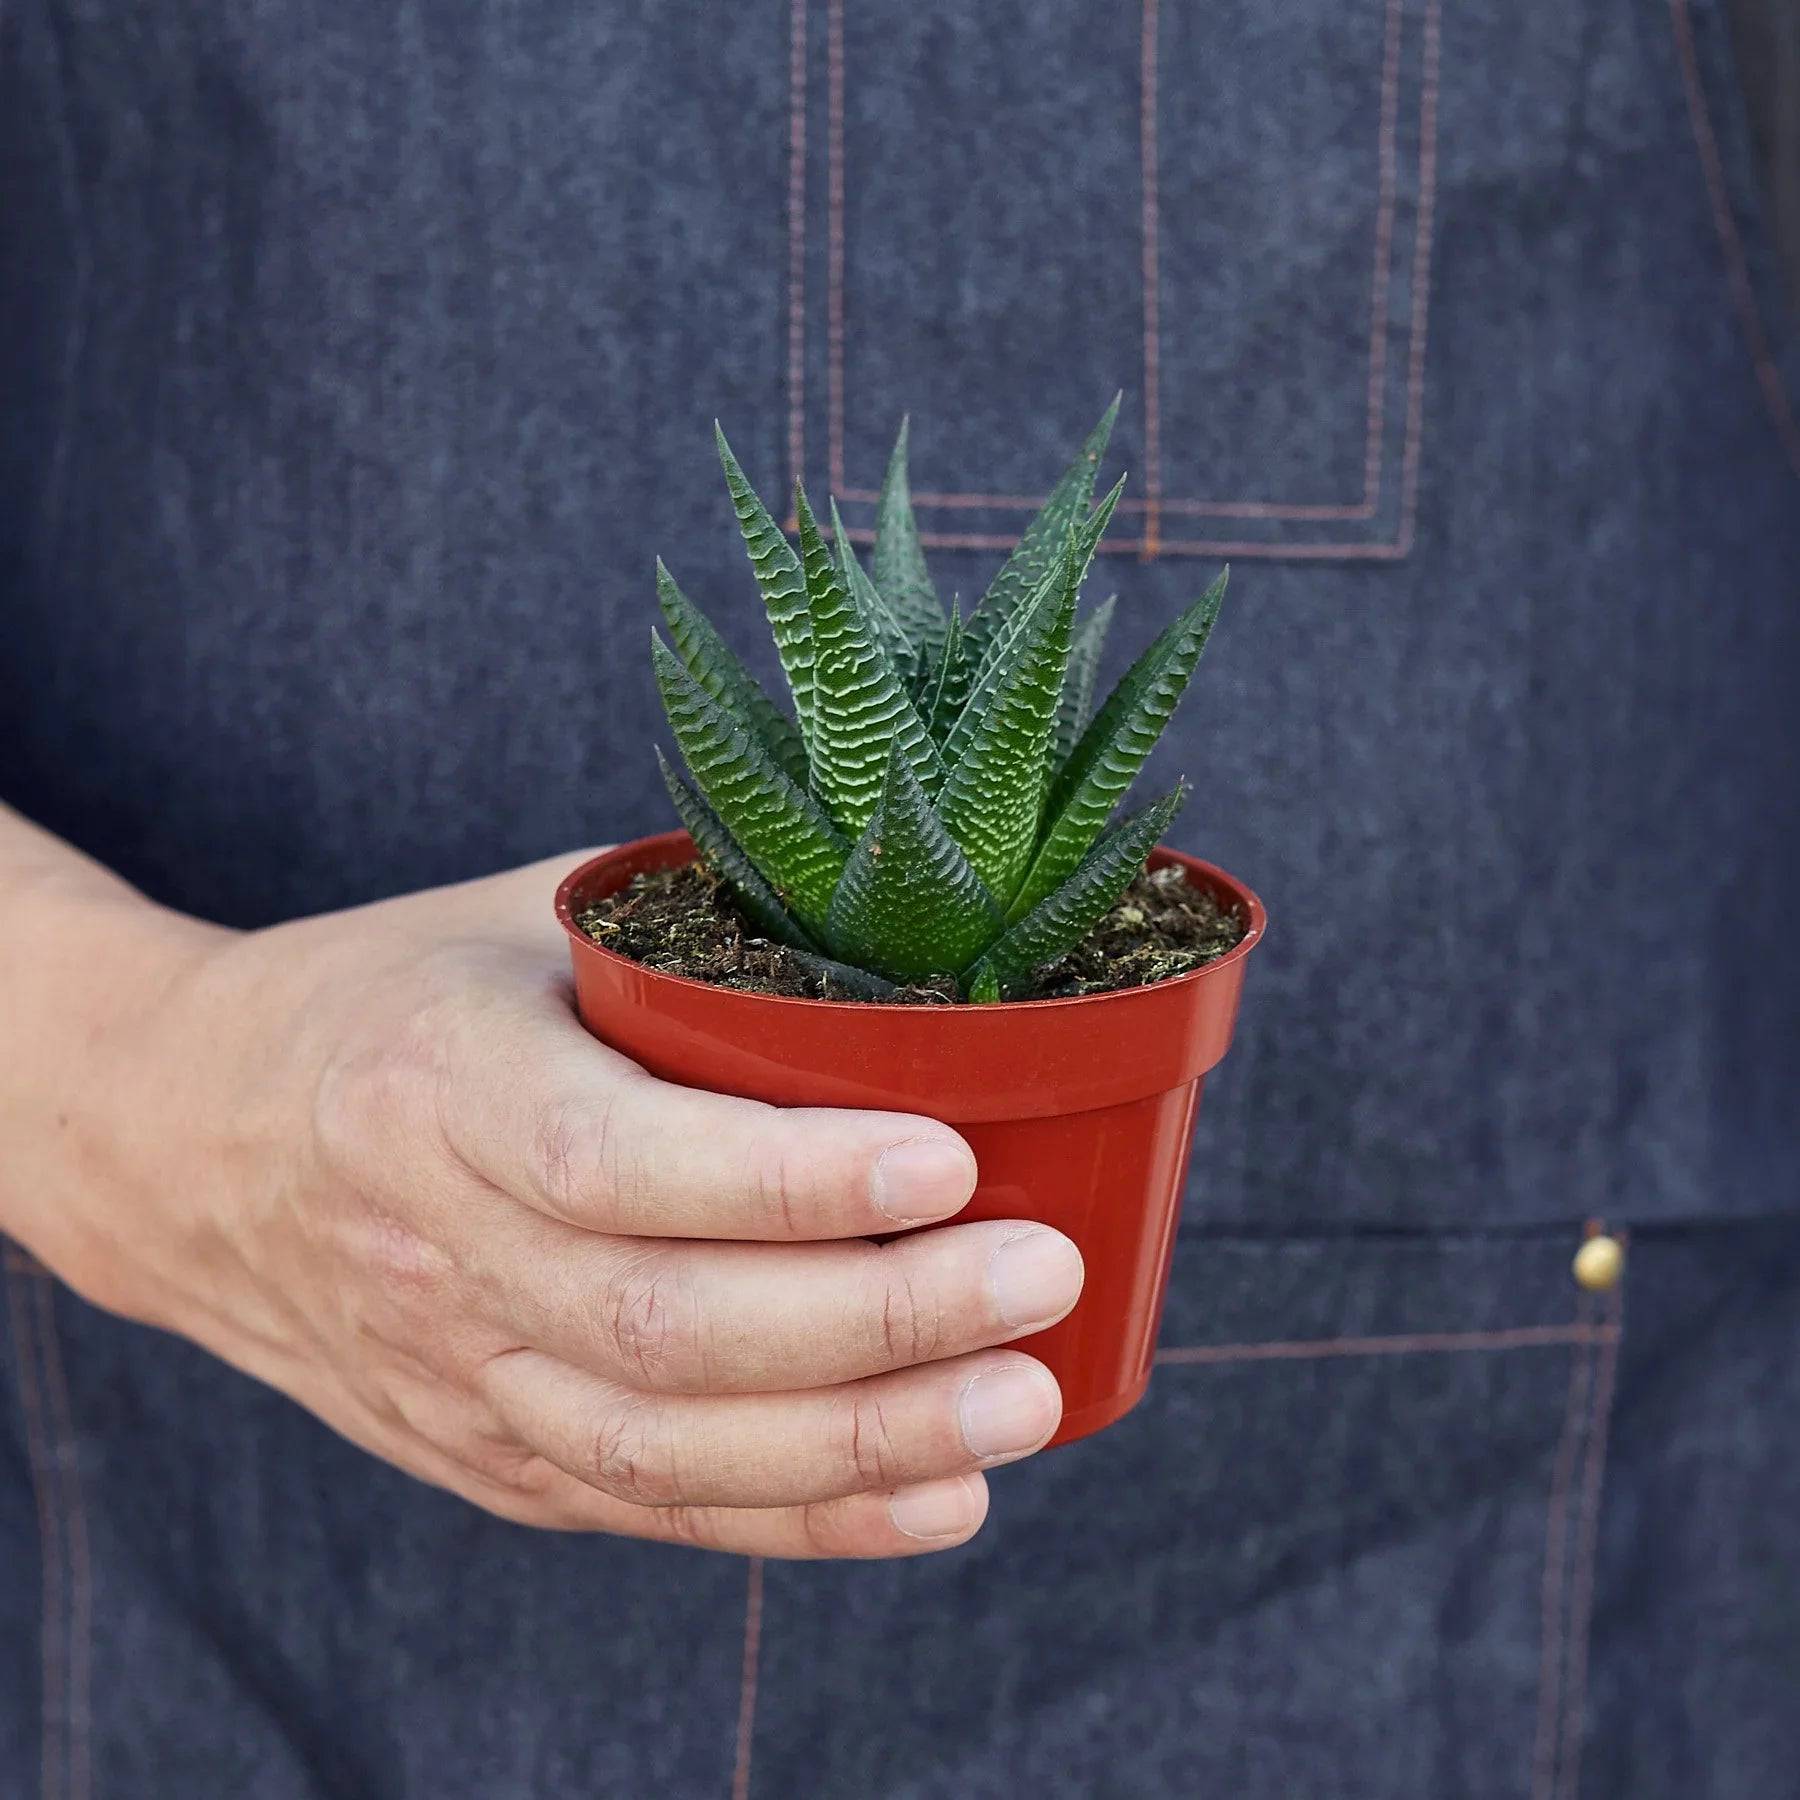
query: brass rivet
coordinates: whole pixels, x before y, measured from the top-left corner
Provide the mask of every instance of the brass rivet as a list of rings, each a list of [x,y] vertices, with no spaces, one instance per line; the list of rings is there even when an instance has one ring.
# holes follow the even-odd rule
[[[1600,1234],[1589,1237],[1582,1243],[1573,1260],[1572,1272],[1579,1285],[1592,1292],[1607,1292],[1617,1287],[1622,1277],[1624,1265],[1624,1249],[1619,1240],[1609,1235]]]

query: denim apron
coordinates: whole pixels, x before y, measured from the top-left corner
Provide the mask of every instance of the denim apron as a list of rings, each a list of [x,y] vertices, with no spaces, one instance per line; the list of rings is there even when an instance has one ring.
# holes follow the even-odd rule
[[[1120,659],[1231,560],[1229,610],[1156,772],[1197,782],[1177,840],[1244,875],[1271,908],[1234,1052],[1208,1089],[1156,1380],[1118,1429],[996,1476],[991,1525],[962,1552],[889,1566],[762,1564],[622,1541],[532,1534],[408,1481],[198,1350],[95,1313],[10,1250],[0,1333],[0,1794],[49,1800],[1228,1796],[1235,1800],[1758,1800],[1800,1793],[1800,1131],[1796,1124],[1800,558],[1800,346],[1762,229],[1722,0],[962,0],[748,0],[734,6],[14,0],[0,26],[9,202],[0,793],[171,903],[245,926],[415,888],[667,824],[644,639],[657,551],[766,669],[759,615],[709,446],[715,413],[766,493],[802,472],[866,528],[888,437],[910,408],[921,523],[943,588],[976,593],[1085,426],[1125,386],[1116,457],[1134,476],[1097,591],[1120,590]],[[1628,1242],[1624,1283],[1593,1297],[1568,1272],[1591,1221]]]

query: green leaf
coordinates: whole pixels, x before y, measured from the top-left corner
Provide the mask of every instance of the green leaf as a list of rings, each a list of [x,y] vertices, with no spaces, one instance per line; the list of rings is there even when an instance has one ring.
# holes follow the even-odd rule
[[[946,629],[945,612],[938,598],[920,544],[911,501],[908,471],[909,420],[903,419],[878,500],[873,565],[874,585],[888,601],[920,659],[941,649]]]
[[[811,941],[801,926],[787,912],[773,888],[767,883],[709,806],[685,783],[657,746],[656,757],[667,790],[700,856],[731,889],[747,915],[772,940],[800,949],[811,949]]]
[[[1073,527],[1063,549],[1072,551],[1073,563],[1065,558],[1050,567],[1028,605],[1019,609],[1001,635],[992,644],[944,746],[945,764],[953,766],[986,710],[1012,654],[1024,622],[1043,595],[1062,585],[1068,587],[1071,597],[1077,593],[1123,489],[1123,477],[1090,516]]]
[[[1215,622],[1229,573],[1226,569],[1195,604],[1168,628],[1126,673],[1079,740],[1057,781],[1046,810],[1050,823],[1032,867],[1012,905],[1010,917],[1017,918],[1051,892],[1080,863],[1154,747],[1190,679]]]
[[[967,671],[962,651],[962,623],[959,604],[953,599],[944,647],[936,665],[934,682],[919,710],[934,741],[940,744],[948,734],[961,706],[958,690]]]
[[[803,491],[796,487],[796,507],[808,600],[810,640],[814,655],[815,712],[809,745],[813,787],[833,817],[849,831],[861,831],[879,802],[890,744],[899,743],[920,780],[934,791],[942,780],[942,760],[899,680],[847,590]]]
[[[910,981],[957,971],[968,964],[1001,928],[998,909],[921,789],[903,747],[896,742],[887,760],[879,801],[848,862],[831,905],[824,932],[826,947],[838,958],[897,980]]]
[[[799,731],[810,752],[812,729],[813,656],[806,585],[800,559],[747,480],[716,420],[716,445],[742,535],[768,615],[773,637],[794,701]]]
[[[1174,791],[1128,819],[1096,844],[1062,884],[1025,914],[967,972],[963,986],[971,994],[996,990],[1007,996],[1027,989],[1035,970],[1076,947],[1113,906],[1138,873],[1184,801],[1185,786]]]
[[[934,695],[928,722],[934,741],[942,745],[966,706],[975,673],[966,634],[966,626],[957,601],[953,598],[950,628],[954,641],[948,635],[941,664],[941,680]]]
[[[985,964],[979,965],[970,983],[968,990],[968,999],[974,1003],[997,1003],[1002,997],[998,979],[991,968]]]
[[[674,648],[691,674],[712,697],[738,715],[794,780],[804,786],[809,776],[805,749],[796,727],[773,704],[698,608],[685,596],[659,557],[655,571],[659,602]]]
[[[1098,472],[1122,399],[1122,393],[1114,399],[1021,538],[967,622],[968,651],[978,666],[991,643],[1018,609],[1035,593],[1059,559],[1069,528],[1088,512]]]
[[[869,1001],[886,999],[896,993],[893,983],[874,973],[804,949],[795,949],[792,956],[793,962],[829,983],[834,983],[853,998]]]
[[[840,576],[851,598],[862,613],[872,635],[910,695],[920,656],[892,611],[863,568],[842,521],[834,497],[830,505],[834,541],[838,550]]]
[[[987,703],[967,737],[960,756],[950,766],[937,800],[938,812],[991,893],[1004,906],[1015,893],[1031,860],[1050,774],[1050,748],[1068,661],[1076,597],[1075,563],[1078,547],[1071,533],[1060,583],[1048,585],[1008,639],[1009,647]]]
[[[810,931],[824,918],[851,849],[817,801],[786,772],[737,716],[706,692],[656,632],[652,632],[652,658],[669,723],[699,791],[779,899]]]
[[[1065,765],[1089,718],[1101,658],[1116,603],[1116,595],[1110,595],[1091,612],[1075,632],[1068,672],[1058,716],[1052,754],[1053,765],[1059,770]]]

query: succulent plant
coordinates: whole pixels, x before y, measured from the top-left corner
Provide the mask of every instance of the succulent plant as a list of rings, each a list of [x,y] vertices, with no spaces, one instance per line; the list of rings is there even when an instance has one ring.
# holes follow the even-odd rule
[[[797,550],[752,489],[720,430],[717,449],[794,704],[791,718],[771,700],[658,560],[656,582],[668,639],[652,631],[655,677],[692,786],[657,752],[672,799],[698,850],[768,937],[828,963],[854,992],[952,975],[969,1000],[994,1000],[1028,991],[1035,970],[1079,943],[1130,885],[1182,802],[1182,786],[1116,824],[1108,824],[1171,716],[1209,637],[1226,584],[1224,573],[1140,656],[1097,710],[1090,710],[1113,598],[1078,619],[1078,592],[1125,483],[1092,504],[1097,472],[1119,404],[1116,398],[980,600],[965,617],[955,599],[946,613],[923,558],[910,497],[904,422],[880,493],[870,566],[865,568],[831,505],[831,539],[796,485]]]

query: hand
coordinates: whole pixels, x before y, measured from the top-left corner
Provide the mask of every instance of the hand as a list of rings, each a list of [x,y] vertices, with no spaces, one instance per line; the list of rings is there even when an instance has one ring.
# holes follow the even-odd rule
[[[32,1180],[60,1188],[34,1248],[99,1304],[183,1334],[282,1390],[370,1452],[509,1519],[778,1556],[896,1556],[964,1542],[986,1516],[985,1469],[1041,1447],[1061,1416],[1055,1380],[1032,1358],[996,1347],[1065,1315],[1081,1286],[1079,1252],[1058,1233],[1023,1222],[962,1224],[877,1245],[868,1236],[954,1215],[976,1179],[969,1148],[945,1125],[897,1114],[772,1107],[663,1084],[588,1036],[573,1015],[565,946],[548,901],[563,861],[243,936],[195,928],[154,995],[88,1044],[89,1066],[56,1103],[80,1154],[41,1160]]]

